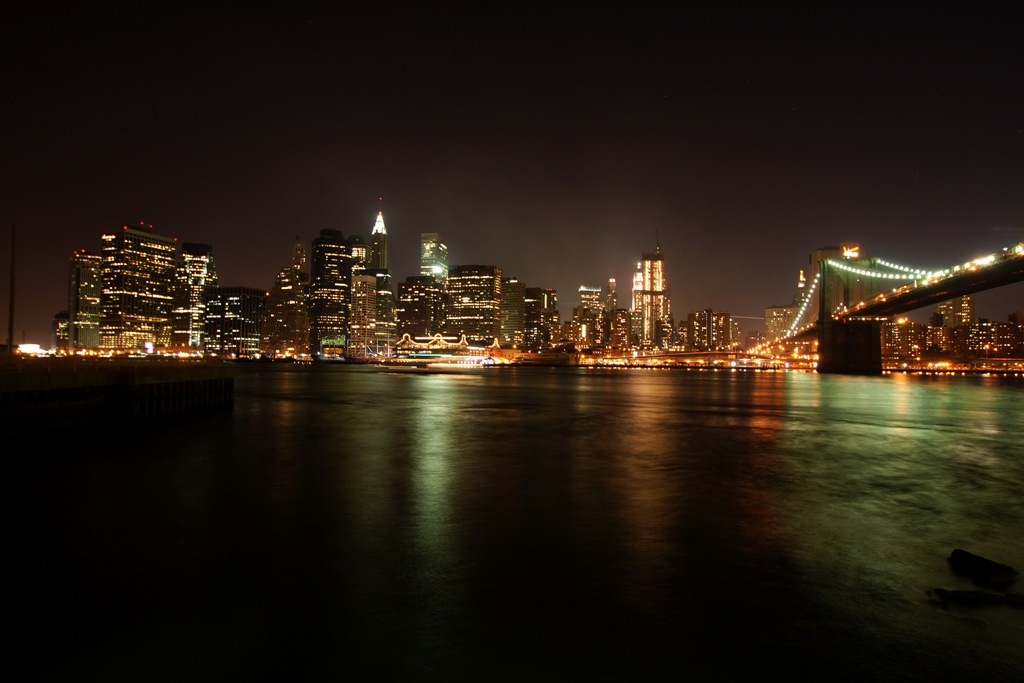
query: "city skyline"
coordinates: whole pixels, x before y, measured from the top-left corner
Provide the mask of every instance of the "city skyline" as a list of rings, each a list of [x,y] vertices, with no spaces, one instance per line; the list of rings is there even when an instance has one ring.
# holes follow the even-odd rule
[[[0,229],[0,310],[7,323],[11,225],[17,225],[16,340],[48,344],[50,320],[66,305],[68,264],[75,249],[99,250],[99,235],[124,223],[144,222],[180,242],[212,245],[222,286],[270,289],[297,234],[308,247],[323,228],[369,237],[379,209],[387,222],[392,281],[417,274],[421,233],[438,233],[449,248],[450,263],[493,265],[528,285],[558,290],[561,318],[568,318],[580,287],[617,279],[622,295],[642,254],[661,248],[676,322],[692,310],[728,311],[750,328],[768,307],[787,304],[811,251],[857,241],[865,254],[924,268],[943,268],[1024,240],[1024,101],[1019,88],[1021,9],[988,7],[966,13],[934,9],[873,13],[842,8],[794,17],[749,11],[691,17],[687,23],[596,16],[586,28],[556,14],[515,17],[429,10],[435,29],[425,36],[417,14],[386,15],[358,9],[343,25],[330,16],[209,17],[200,25],[179,14],[155,26],[138,17],[71,11],[59,17],[15,15],[9,53],[14,105]],[[978,294],[977,315],[998,321],[1024,305],[1024,284]]]

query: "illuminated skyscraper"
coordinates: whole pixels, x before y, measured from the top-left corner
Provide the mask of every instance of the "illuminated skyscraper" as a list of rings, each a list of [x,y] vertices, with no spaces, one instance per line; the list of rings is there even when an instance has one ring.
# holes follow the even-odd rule
[[[169,343],[171,328],[169,320],[172,308],[172,293],[177,255],[177,243],[173,238],[154,234],[153,227],[141,224],[137,226],[124,225],[119,229],[102,235],[100,348],[113,351],[146,349],[148,345],[165,345]]]
[[[934,313],[941,317],[941,325],[948,328],[974,324],[975,320],[975,304],[973,295],[966,295],[935,304]]]
[[[300,238],[296,237],[292,251],[292,263],[279,272],[268,298],[261,326],[261,352],[265,355],[277,358],[303,358],[309,356],[308,276],[304,269],[306,258],[305,246]]]
[[[644,253],[639,270],[639,281],[635,280],[634,290],[635,306],[640,318],[640,329],[639,340],[642,348],[661,348],[670,341],[672,326],[668,279],[664,267],[664,260],[659,246],[654,252]],[[636,284],[640,284],[640,290],[636,290]]]
[[[373,276],[376,281],[376,289],[375,303],[376,307],[373,344],[377,356],[390,356],[397,340],[396,302],[391,275],[387,269],[368,269],[364,274]]]
[[[262,320],[266,307],[268,293],[264,290],[246,287],[220,287],[212,291],[206,310],[206,338],[205,349],[206,353],[231,358],[254,358],[260,353]]]
[[[556,290],[549,288],[531,288],[525,288],[525,321],[524,342],[525,348],[531,351],[542,351],[549,348],[552,340],[552,327],[560,323]]]
[[[102,293],[101,278],[101,255],[79,250],[74,252],[70,262],[68,300],[68,350],[71,354],[99,349],[100,339],[101,297]]]
[[[605,315],[611,315],[618,307],[617,287],[615,278],[609,278],[605,286],[603,308]]]
[[[382,211],[380,211],[377,217],[371,233],[371,247],[370,268],[377,270],[386,270],[389,268],[388,261],[388,252],[387,233],[384,222]]]
[[[448,247],[441,242],[438,233],[422,233],[420,249],[420,275],[437,277],[442,283],[447,279],[448,271]]]
[[[366,269],[370,267],[370,256],[371,248],[359,234],[351,234],[346,241],[352,261],[352,276],[362,274]]]
[[[602,293],[602,288],[594,286],[580,285],[578,292],[579,292],[580,306],[596,312],[603,310]]]
[[[376,356],[376,314],[377,278],[371,274],[361,274],[352,276],[348,355],[357,358],[370,358]]]
[[[572,321],[575,326],[574,338],[575,342],[589,348],[597,348],[603,344],[603,335],[604,305],[602,287],[581,285],[579,289],[580,304],[573,311]]]
[[[686,335],[687,341],[686,350],[700,351],[725,350],[733,347],[733,328],[731,318],[727,312],[716,312],[711,309],[705,309],[701,311],[692,312],[688,315],[686,324],[687,328]]]
[[[610,314],[609,333],[610,338],[609,346],[620,351],[625,351],[632,347],[632,335],[631,312],[626,309],[616,309]]]
[[[443,291],[439,280],[432,276],[408,276],[403,284],[399,282],[396,313],[397,323],[397,337],[408,334],[413,338],[434,335],[443,332]]]
[[[507,348],[522,348],[525,340],[525,284],[514,277],[503,278],[502,284],[500,314],[500,346]]]
[[[461,265],[450,270],[447,285],[449,304],[446,327],[448,334],[457,336],[464,334],[468,341],[489,344],[500,337],[500,311],[502,284],[502,271],[499,267],[484,265]]]
[[[183,243],[175,276],[171,345],[175,347],[186,347],[194,351],[201,351],[204,347],[206,320],[206,305],[211,292],[217,287],[217,277],[212,246],[204,244]]]
[[[330,358],[343,356],[347,345],[352,264],[349,248],[340,230],[322,229],[318,238],[313,241],[310,263],[309,304],[310,312],[310,349],[314,357]]]
[[[55,351],[59,349],[66,350],[70,347],[68,332],[68,311],[60,311],[56,313],[51,321],[51,340],[50,349]]]
[[[396,341],[397,326],[395,290],[388,263],[388,238],[382,211],[380,211],[371,232],[370,266],[362,273],[376,277],[376,285],[374,325],[374,337],[372,344],[375,356],[390,356]]]

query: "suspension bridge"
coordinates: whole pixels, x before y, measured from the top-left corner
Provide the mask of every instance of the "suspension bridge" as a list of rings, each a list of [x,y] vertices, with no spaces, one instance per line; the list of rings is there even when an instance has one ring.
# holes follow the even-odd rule
[[[819,272],[808,288],[798,308],[798,313],[785,338],[796,341],[816,340],[818,344],[818,372],[850,374],[878,374],[882,373],[881,350],[881,324],[893,316],[969,294],[1024,281],[1024,242],[962,264],[936,270],[927,270],[894,264],[879,258],[826,259],[819,262]]]

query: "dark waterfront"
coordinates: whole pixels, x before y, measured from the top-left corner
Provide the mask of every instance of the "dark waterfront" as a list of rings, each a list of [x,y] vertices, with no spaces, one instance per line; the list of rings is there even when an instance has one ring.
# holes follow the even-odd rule
[[[13,680],[139,681],[330,680],[522,681],[795,678],[809,680],[1024,680],[1024,609],[1001,604],[972,607],[938,601],[934,588],[978,588],[950,570],[945,558],[959,547],[1024,570],[1024,384],[1020,378],[900,375],[853,377],[790,373],[522,368],[455,374],[397,374],[364,367],[255,365],[241,369],[231,412],[166,420],[139,430],[113,416],[93,429],[49,434],[7,452],[15,474],[7,479],[9,588],[14,594]],[[1007,590],[1024,592],[1023,578]]]

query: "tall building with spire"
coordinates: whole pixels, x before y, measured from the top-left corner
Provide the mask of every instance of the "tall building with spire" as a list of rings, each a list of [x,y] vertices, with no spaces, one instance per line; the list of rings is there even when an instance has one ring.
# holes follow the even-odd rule
[[[387,233],[383,217],[383,213],[380,209],[371,233],[371,243],[370,268],[377,270],[386,270],[389,268],[388,261],[388,244]]]
[[[387,233],[381,209],[378,214],[371,233],[370,265],[365,274],[374,276],[376,280],[375,311],[373,348],[376,356],[390,356],[397,340],[396,301],[393,281],[389,270],[388,255]]]

